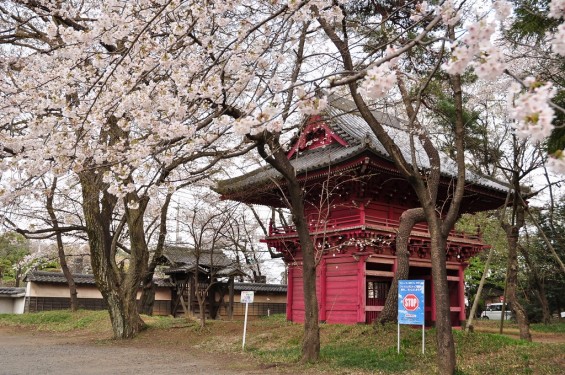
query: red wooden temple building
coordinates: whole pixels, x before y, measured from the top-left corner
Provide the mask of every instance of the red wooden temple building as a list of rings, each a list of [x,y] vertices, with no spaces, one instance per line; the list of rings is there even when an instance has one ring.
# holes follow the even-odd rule
[[[396,268],[395,239],[399,217],[405,209],[420,206],[416,196],[407,182],[400,176],[383,147],[360,116],[354,110],[353,103],[343,99],[334,99],[322,114],[305,119],[300,135],[293,140],[288,155],[305,190],[305,213],[310,223],[310,233],[317,251],[318,267],[317,288],[320,320],[329,323],[371,323],[382,309]],[[285,207],[285,183],[280,174],[268,166],[235,178],[219,182],[216,189],[224,198],[272,207]],[[452,231],[446,250],[452,324],[457,327],[465,318],[464,273],[468,259],[486,247],[479,231],[471,234]],[[284,254],[284,259],[288,267],[287,319],[296,322],[304,321],[303,287],[300,244],[294,226],[277,226],[271,223],[268,237],[263,240],[267,245]],[[426,224],[415,226],[410,238],[410,279],[424,279],[426,291],[426,324],[431,325],[435,320],[435,306],[434,290],[431,277],[430,240]],[[466,191],[461,213],[493,209],[503,204],[508,188],[499,182],[475,175],[468,171]],[[380,112],[375,113],[410,161],[409,137],[401,120]],[[448,200],[456,170],[454,164],[445,158],[442,162],[443,173],[439,193],[439,208]],[[421,149],[415,149],[420,167],[427,168],[427,161]]]

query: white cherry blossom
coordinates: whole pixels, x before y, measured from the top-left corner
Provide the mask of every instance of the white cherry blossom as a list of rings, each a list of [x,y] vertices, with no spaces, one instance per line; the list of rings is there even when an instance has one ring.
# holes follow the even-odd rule
[[[516,133],[519,137],[526,138],[530,137],[532,140],[537,142],[542,141],[550,135],[554,127],[552,123],[555,112],[548,102],[556,95],[556,90],[550,82],[544,83],[536,81],[533,77],[529,77],[523,81],[527,89],[520,91],[518,87],[511,91],[511,104],[509,114],[516,121],[515,125]]]
[[[375,66],[368,70],[364,79],[361,83],[359,90],[360,94],[371,100],[382,98],[389,92],[396,83],[396,72],[391,68],[389,63],[387,62],[380,65]]]
[[[549,156],[547,163],[548,168],[552,170],[554,172],[558,174],[565,174],[565,149],[563,150],[559,150],[553,154]]]
[[[560,18],[565,17],[565,0],[551,0],[549,4],[549,11],[548,15],[553,18],[559,19]]]

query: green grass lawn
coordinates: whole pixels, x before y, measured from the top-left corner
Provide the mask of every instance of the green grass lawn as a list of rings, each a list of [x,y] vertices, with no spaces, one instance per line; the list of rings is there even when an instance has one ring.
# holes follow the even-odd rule
[[[245,351],[250,358],[269,366],[289,366],[296,372],[350,374],[432,374],[436,372],[436,357],[435,332],[434,328],[425,330],[425,353],[421,354],[421,330],[401,325],[401,351],[397,354],[397,325],[389,325],[375,329],[367,325],[321,325],[321,360],[315,365],[299,365],[302,325],[287,322],[283,316],[275,315],[270,317],[249,322]],[[549,326],[532,325],[532,333],[552,338],[547,343],[525,342],[509,336],[476,331],[468,334],[459,330],[453,330],[456,344],[458,374],[565,374],[565,323],[556,323]],[[136,344],[141,345],[146,341],[152,345],[162,345],[164,351],[171,345],[197,348],[201,350],[229,353],[241,352],[242,321],[209,321],[203,330],[196,321],[181,318],[161,317],[143,317],[149,328],[135,339]],[[79,330],[96,335],[103,339],[111,336],[108,314],[104,312],[80,311],[73,313],[66,311],[54,311],[42,313],[15,315],[0,315],[0,325],[25,326],[31,329],[64,333]],[[476,328],[484,324],[487,330],[498,327],[495,322],[477,322]],[[516,326],[508,323],[505,329],[514,330]]]

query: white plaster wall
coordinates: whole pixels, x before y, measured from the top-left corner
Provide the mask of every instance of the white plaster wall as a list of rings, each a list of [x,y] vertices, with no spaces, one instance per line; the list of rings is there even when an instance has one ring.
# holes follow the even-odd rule
[[[13,314],[11,313],[19,314],[23,314],[25,305],[25,295],[20,297],[0,297],[0,313],[4,313]]]
[[[6,298],[0,297],[0,313],[6,314],[10,314],[13,313],[13,303],[12,298]]]
[[[29,287],[29,292],[28,296],[33,297],[61,297],[66,298],[70,297],[69,290],[68,286],[62,285],[42,284],[32,283],[28,283]],[[78,298],[102,298],[101,294],[97,288],[92,286],[78,286],[77,289],[77,294]]]
[[[260,292],[255,292],[254,297],[254,302],[273,303],[286,303],[286,294],[272,294],[274,295],[263,294]],[[234,302],[240,303],[241,292],[235,292],[234,297]],[[227,293],[224,297],[225,302],[229,299],[229,295]]]
[[[70,298],[68,286],[59,284],[43,284],[28,282],[27,289],[27,295],[31,297],[57,297]],[[77,286],[77,294],[78,298],[97,298],[101,300],[102,296],[99,290],[94,286]],[[157,288],[155,298],[157,300],[171,300],[171,288]],[[137,297],[138,299],[142,293],[138,291]]]
[[[14,308],[13,312],[16,314],[23,314],[25,309],[25,296],[21,296],[23,297],[14,298]]]

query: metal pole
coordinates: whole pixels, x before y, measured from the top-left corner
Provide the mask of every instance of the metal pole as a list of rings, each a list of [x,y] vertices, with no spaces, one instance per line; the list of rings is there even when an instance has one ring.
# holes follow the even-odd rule
[[[400,323],[397,323],[397,352],[399,355],[400,349]]]
[[[425,329],[424,331],[425,324],[423,324],[422,327],[422,354],[424,354],[425,350]]]
[[[242,350],[244,350],[246,338],[246,332],[248,313],[248,303],[245,303],[245,309],[244,326],[243,337],[242,346]]]

